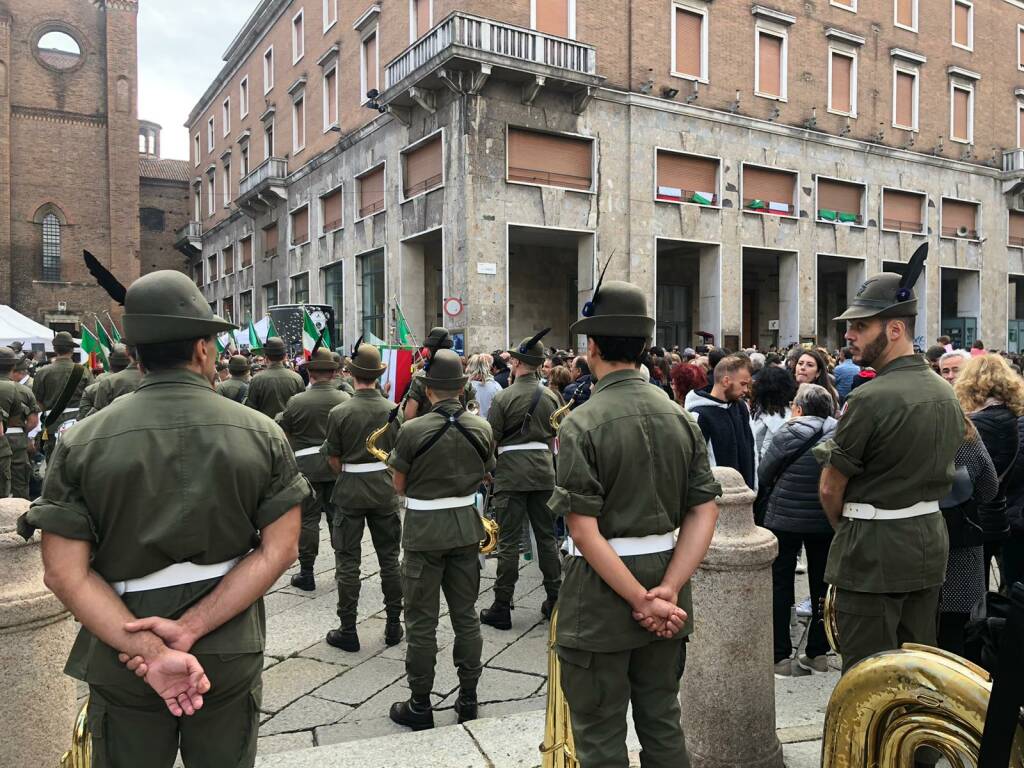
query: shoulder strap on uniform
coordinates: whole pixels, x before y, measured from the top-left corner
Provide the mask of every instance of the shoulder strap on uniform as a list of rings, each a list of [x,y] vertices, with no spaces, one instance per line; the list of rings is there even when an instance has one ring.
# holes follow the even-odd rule
[[[236,402],[241,403],[244,401],[247,395],[249,387],[249,384],[245,382],[242,382],[241,385],[236,394],[232,399]]]
[[[77,388],[85,373],[85,368],[79,364],[75,364],[66,381],[63,388],[53,406],[48,413],[44,421],[44,427],[51,427],[60,417]]]
[[[488,456],[488,451],[481,447],[469,431],[459,422],[459,418],[465,413],[465,409],[461,409],[457,412],[446,417],[441,414],[445,419],[444,423],[415,453],[413,459],[418,458],[432,448],[453,425],[467,440],[484,463],[486,463]]]
[[[527,434],[535,411],[543,392],[544,387],[542,384],[538,384],[533,396],[529,407],[520,426],[517,428],[513,426],[505,430],[501,438],[502,442],[515,436],[522,436]]]

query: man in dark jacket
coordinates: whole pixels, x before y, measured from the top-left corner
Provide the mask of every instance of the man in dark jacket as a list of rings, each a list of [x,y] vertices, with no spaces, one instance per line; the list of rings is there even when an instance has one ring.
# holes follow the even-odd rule
[[[713,384],[710,392],[693,390],[686,397],[685,408],[697,418],[698,424],[708,444],[709,459],[712,466],[730,467],[737,470],[751,489],[755,486],[754,440],[750,426],[750,415],[745,399],[748,395],[752,379],[752,370],[749,358],[739,355],[732,355],[724,358],[715,366]]]
[[[764,489],[773,486],[767,501],[763,526],[776,534],[779,545],[778,554],[773,564],[773,617],[775,674],[782,676],[805,673],[799,670],[828,672],[827,652],[829,648],[821,615],[821,603],[827,588],[824,575],[833,529],[820,504],[818,490],[821,468],[809,448],[833,436],[838,425],[832,416],[834,405],[830,393],[819,385],[801,384],[792,405],[792,419],[779,428],[758,468],[759,485]],[[806,549],[812,613],[806,653],[799,656],[794,667],[791,657],[793,652],[790,631],[790,610],[794,602],[794,580],[797,557],[802,546]]]
[[[565,387],[562,393],[563,400],[568,403],[575,398],[577,405],[581,404],[589,398],[592,382],[590,370],[586,357],[578,356],[573,361],[570,372],[575,380]]]

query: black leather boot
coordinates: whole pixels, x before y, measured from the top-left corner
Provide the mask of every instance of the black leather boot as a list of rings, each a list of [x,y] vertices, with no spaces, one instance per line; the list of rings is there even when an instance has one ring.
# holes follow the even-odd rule
[[[326,636],[326,642],[332,646],[348,652],[356,652],[360,650],[360,644],[357,632],[355,627],[343,627],[339,629],[333,629],[328,632]]]
[[[511,615],[511,604],[495,600],[491,607],[481,611],[480,616],[481,623],[488,625],[501,630],[510,630],[512,626]]]
[[[396,618],[388,618],[386,624],[384,634],[384,638],[386,646],[393,646],[398,644],[404,638],[404,631],[400,619]]]
[[[429,695],[413,695],[408,701],[396,702],[391,706],[389,714],[391,720],[396,723],[411,728],[414,732],[434,728],[433,712],[430,705]]]
[[[478,702],[476,690],[468,691],[460,689],[459,695],[455,702],[454,708],[458,718],[458,724],[477,719],[478,715]]]
[[[557,601],[557,596],[551,596],[549,595],[542,604],[541,609],[542,616],[546,619],[550,620],[553,611]]]
[[[316,586],[312,568],[307,569],[303,568],[300,571],[292,576],[290,582],[292,586],[305,591],[314,591]]]

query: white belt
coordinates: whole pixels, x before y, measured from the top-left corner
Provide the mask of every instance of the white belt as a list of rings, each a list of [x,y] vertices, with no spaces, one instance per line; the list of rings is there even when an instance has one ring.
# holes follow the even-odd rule
[[[294,456],[299,457],[320,453],[320,445],[312,447],[296,450]]]
[[[386,464],[380,461],[376,462],[349,464],[342,464],[342,472],[347,473],[367,473],[383,471],[388,468]]]
[[[939,512],[939,501],[923,501],[909,507],[898,509],[882,509],[870,504],[849,502],[844,504],[842,510],[842,516],[847,518],[861,520],[893,520],[913,518]]]
[[[669,551],[675,548],[678,530],[667,533],[637,537],[628,537],[607,539],[608,543],[620,557],[642,555]],[[569,556],[582,556],[571,537],[567,537],[562,548]]]
[[[66,408],[61,412],[63,416],[63,414],[72,413],[76,413],[79,411],[79,407],[68,407],[70,408]]]
[[[207,565],[200,565],[190,562],[177,563],[140,578],[111,583],[111,587],[120,595],[133,592],[139,592],[181,585],[218,578],[228,573],[241,558],[235,558],[219,563]]]
[[[24,434],[24,429],[16,427],[10,427],[5,430],[5,434],[9,435],[14,434]]]
[[[498,447],[497,451],[498,455],[510,451],[535,450],[540,450],[549,451],[549,445],[539,441],[537,442],[531,442],[520,444]]]
[[[447,497],[429,500],[417,499],[409,497],[406,498],[406,508],[412,510],[435,510],[464,507],[474,505],[475,501],[475,494],[462,497]]]

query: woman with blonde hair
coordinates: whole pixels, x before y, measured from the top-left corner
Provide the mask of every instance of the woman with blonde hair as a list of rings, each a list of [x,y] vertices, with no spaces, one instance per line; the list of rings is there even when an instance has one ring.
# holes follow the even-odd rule
[[[1007,486],[1016,481],[1013,470],[1020,445],[1017,425],[1019,417],[1024,416],[1024,382],[1000,355],[983,355],[971,359],[963,365],[954,385],[954,390],[964,411],[975,427],[992,460],[999,482],[999,489],[992,501],[979,505],[979,515],[983,530],[985,548],[986,586],[988,586],[989,562],[998,550],[998,543],[1007,538],[1009,531],[1006,497]]]
[[[466,369],[475,397],[480,409],[480,416],[486,418],[492,399],[497,392],[501,391],[501,387],[494,379],[491,373],[494,358],[489,354],[481,353],[470,356]]]

